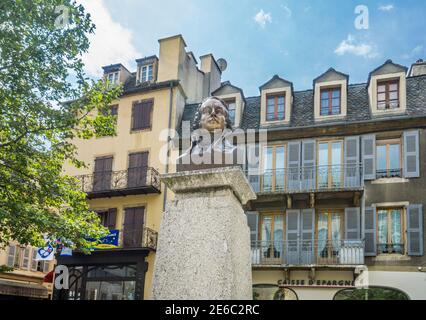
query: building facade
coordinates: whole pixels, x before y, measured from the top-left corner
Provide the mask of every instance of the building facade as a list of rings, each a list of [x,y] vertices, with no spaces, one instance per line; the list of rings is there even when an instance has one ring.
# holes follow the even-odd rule
[[[117,136],[74,141],[77,147],[78,157],[89,166],[83,171],[67,164],[64,168],[65,173],[77,177],[81,183],[82,190],[87,193],[90,208],[100,215],[103,225],[109,228],[113,236],[118,238],[118,247],[105,246],[89,255],[74,251],[72,256],[58,256],[58,265],[66,265],[70,272],[69,290],[56,290],[54,299],[87,300],[131,300],[148,299],[150,295],[157,237],[157,233],[166,201],[173,196],[160,183],[159,174],[174,172],[175,167],[170,160],[173,155],[167,151],[169,132],[176,130],[181,120],[185,104],[189,102],[198,102],[220,86],[221,71],[213,55],[209,54],[200,57],[200,67],[193,53],[186,51],[186,44],[181,35],[159,40],[159,55],[154,55],[135,60],[138,68],[132,73],[120,64],[103,67],[105,77],[113,85],[120,83],[124,86],[122,95],[111,107],[111,114],[116,115]]]
[[[426,299],[424,288],[426,259],[424,252],[424,215],[426,184],[426,64],[420,60],[409,69],[389,60],[369,74],[367,83],[350,85],[348,75],[331,69],[313,80],[313,89],[294,92],[292,82],[276,76],[261,86],[259,96],[245,98],[242,90],[226,81],[213,94],[227,101],[233,118],[235,129],[267,131],[267,142],[258,138],[257,143],[246,143],[246,162],[244,168],[258,198],[246,207],[252,242],[253,293],[255,299],[369,299],[377,298]],[[198,104],[187,104],[182,119],[191,122],[197,109]],[[369,289],[355,290],[357,284],[369,285]]]
[[[53,268],[53,261],[36,261],[37,249],[29,246],[23,246],[12,241],[4,250],[0,251],[0,265],[7,268],[4,272],[0,272],[0,300],[17,300],[33,299],[42,300],[49,299],[52,294],[52,284],[45,281],[46,276]]]

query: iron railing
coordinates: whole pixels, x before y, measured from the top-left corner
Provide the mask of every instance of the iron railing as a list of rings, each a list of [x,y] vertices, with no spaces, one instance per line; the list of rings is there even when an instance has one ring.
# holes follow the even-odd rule
[[[76,177],[80,185],[83,192],[88,193],[105,193],[109,191],[115,191],[148,189],[152,189],[152,192],[159,191],[161,186],[159,174],[154,168],[148,167],[142,168],[130,168],[127,170],[103,172],[89,174],[77,176]]]
[[[269,266],[274,265],[281,266],[320,265],[360,265],[364,264],[364,241],[360,240],[337,240],[333,241],[323,240],[306,241],[296,240],[294,241],[258,241],[252,242],[251,253],[252,251],[252,265],[257,266]]]
[[[382,178],[391,178],[398,177],[398,178],[402,177],[402,169],[386,169],[382,170],[376,170],[376,175],[377,179]]]
[[[144,227],[142,231],[137,229],[133,230],[129,230],[123,231],[121,246],[124,248],[148,248],[156,251],[158,235],[158,232],[148,227]]]
[[[158,232],[150,228],[146,227],[145,227],[143,232],[142,247],[147,248],[149,248],[153,250],[156,250],[157,246],[158,234]]]
[[[356,189],[361,189],[364,185],[363,172],[361,163],[352,165],[313,166],[265,170],[247,170],[246,174],[255,192],[260,193],[289,193],[312,192],[333,190]]]
[[[386,243],[379,243],[378,245],[377,243],[377,248],[378,254],[404,254],[405,250],[405,245],[402,243],[398,244]]]

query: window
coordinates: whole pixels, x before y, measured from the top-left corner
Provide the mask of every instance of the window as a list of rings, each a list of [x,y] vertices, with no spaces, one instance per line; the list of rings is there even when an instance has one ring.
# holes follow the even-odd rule
[[[46,273],[49,271],[50,265],[50,261],[37,261],[36,259],[37,253],[37,249],[35,248],[33,248],[32,252],[31,267],[31,271],[36,271]]]
[[[106,116],[117,116],[118,114],[118,105],[111,105],[113,106],[109,106],[109,108],[107,110],[103,111],[103,115]]]
[[[104,191],[111,190],[112,186],[111,184],[112,180],[112,169],[113,157],[108,156],[106,157],[99,157],[95,159],[94,173],[93,178],[93,191]]]
[[[284,222],[284,214],[263,214],[261,217],[261,242],[260,246],[262,263],[269,263],[273,264],[277,259],[278,261],[283,258]]]
[[[343,145],[342,141],[331,141],[329,142],[320,142],[318,148],[318,163],[317,174],[318,188],[338,188],[342,186],[343,180],[342,160],[343,156]]]
[[[138,130],[150,129],[151,127],[151,117],[153,101],[151,100],[147,100],[140,102],[134,103],[132,111],[132,129],[133,131]]]
[[[266,121],[275,121],[284,120],[285,118],[285,95],[275,95],[273,96],[267,96]]]
[[[117,210],[116,208],[112,208],[107,210],[101,211],[97,211],[98,216],[100,217],[101,223],[102,225],[110,230],[114,230],[116,225]]]
[[[119,72],[112,72],[114,73],[109,73],[107,76],[108,81],[110,85],[114,85],[118,84],[119,78]]]
[[[391,81],[387,82],[378,82],[377,87],[377,110],[394,109],[399,108],[399,81]]]
[[[235,125],[236,106],[236,104],[235,99],[234,99],[232,100],[224,101],[227,103],[228,107],[228,112],[229,118],[233,126],[234,125]]]
[[[374,287],[370,287],[367,289],[344,289],[336,293],[333,300],[409,300],[409,297],[403,292],[397,289],[392,288]]]
[[[253,300],[298,300],[297,294],[293,290],[289,288],[280,288],[276,285],[270,284],[254,284],[253,287]]]
[[[389,141],[377,141],[376,152],[376,160],[377,166],[376,173],[376,177],[379,178],[402,177],[401,160],[401,145],[400,140],[391,140]]]
[[[316,222],[317,220],[316,230],[318,242],[317,252],[316,253],[319,260],[324,259],[335,257],[339,255],[339,251],[341,246],[343,236],[344,224],[344,215],[343,211],[335,210],[325,210],[317,213]]]
[[[128,179],[127,184],[128,188],[134,188],[146,186],[147,182],[147,172],[148,160],[149,152],[139,152],[137,153],[133,153],[129,154],[128,175]]]
[[[272,146],[264,148],[263,163],[263,167],[262,192],[279,192],[284,190],[285,182],[285,168],[286,146]]]
[[[23,252],[23,257],[21,267],[24,269],[28,269],[29,267],[30,257],[31,249],[30,247],[26,247]]]
[[[383,209],[377,208],[377,233],[378,253],[395,253],[404,254],[404,250],[403,227],[403,218],[402,209],[392,208]]]
[[[8,254],[7,266],[13,268],[17,265],[16,264],[18,261],[19,248],[18,247],[14,245],[10,245],[9,247]]]
[[[123,247],[142,247],[142,240],[144,219],[144,215],[145,207],[136,207],[134,208],[125,208],[125,214],[123,228]]]
[[[151,64],[149,65],[145,65],[140,67],[140,82],[145,82],[152,81],[153,79],[153,65]]]
[[[338,115],[341,113],[341,89],[339,88],[330,88],[326,89],[322,89],[321,92],[321,97],[320,114],[321,116]]]

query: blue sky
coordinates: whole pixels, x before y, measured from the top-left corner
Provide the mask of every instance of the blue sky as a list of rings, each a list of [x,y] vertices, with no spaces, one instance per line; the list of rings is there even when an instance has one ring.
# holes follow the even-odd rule
[[[294,83],[295,90],[311,89],[313,79],[331,67],[350,75],[350,83],[366,82],[369,72],[388,59],[407,66],[419,58],[426,59],[426,2],[422,0],[388,1],[325,0],[321,1],[293,0],[202,1],[198,0],[80,0],[87,7],[98,27],[91,50],[86,60],[88,73],[97,76],[102,65],[120,62],[134,71],[134,59],[158,53],[158,39],[182,33],[188,46],[187,51],[193,51],[196,57],[211,52],[217,58],[224,57],[228,62],[228,69],[224,72],[222,80],[230,80],[233,84],[242,88],[246,96],[259,95],[258,87],[276,74]],[[369,14],[368,29],[356,29],[354,22],[358,15],[354,9],[359,5],[366,5]]]

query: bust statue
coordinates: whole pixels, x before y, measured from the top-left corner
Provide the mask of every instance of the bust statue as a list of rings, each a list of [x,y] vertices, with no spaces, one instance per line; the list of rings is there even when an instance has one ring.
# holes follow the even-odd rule
[[[179,158],[178,171],[183,171],[194,170],[218,167],[229,166],[236,163],[235,158],[236,148],[232,143],[232,125],[229,118],[228,107],[225,101],[217,97],[208,97],[199,106],[194,118],[191,137],[191,145],[189,149],[184,152]]]

